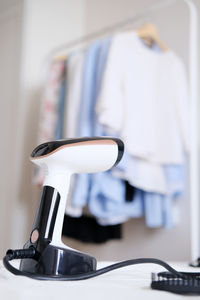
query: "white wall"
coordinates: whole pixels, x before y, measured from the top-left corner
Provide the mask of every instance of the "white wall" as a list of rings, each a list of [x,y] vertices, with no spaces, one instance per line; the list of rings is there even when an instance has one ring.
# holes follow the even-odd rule
[[[15,248],[22,247],[28,236],[31,229],[36,207],[39,200],[39,194],[35,187],[32,187],[32,167],[29,161],[29,155],[37,142],[37,132],[39,105],[41,97],[41,88],[44,72],[44,68],[47,56],[51,49],[75,37],[83,34],[83,27],[84,9],[82,0],[61,0],[57,1],[53,0],[14,0],[0,0],[0,61],[1,65],[0,72],[0,91],[1,103],[4,107],[0,111],[0,132],[2,141],[0,161],[1,165],[0,198],[0,257],[4,254],[6,249],[13,247]]]
[[[27,158],[37,142],[38,115],[46,60],[48,53],[54,48],[72,39],[122,20],[133,15],[138,11],[154,1],[150,0],[37,0],[24,0],[23,36],[21,74],[21,95],[18,105],[18,116],[16,126],[13,120],[13,125],[18,128],[16,151],[17,155],[16,171],[13,180],[15,186],[13,210],[13,216],[10,215],[10,210],[5,206],[3,219],[0,219],[0,227],[12,225],[10,231],[14,233],[8,241],[2,231],[2,243],[0,256],[7,247],[21,247],[28,236],[31,229],[34,215],[39,199],[39,194],[36,188],[32,186],[31,178],[33,169]],[[170,260],[189,260],[190,252],[189,243],[190,237],[189,230],[189,200],[187,196],[179,200],[179,206],[181,217],[179,225],[174,230],[157,229],[153,230],[146,228],[144,220],[132,220],[124,225],[124,240],[111,242],[98,246],[81,244],[70,239],[65,239],[69,245],[94,255],[100,259],[121,259],[139,256],[152,256],[164,258]],[[183,4],[178,4],[172,8],[166,8],[163,12],[145,20],[158,25],[163,40],[181,56],[187,64],[188,47],[187,32],[188,34],[187,11]],[[5,178],[3,199],[8,199],[10,192],[9,178],[10,171]],[[134,27],[141,24],[141,22],[132,26]],[[20,72],[16,66],[16,72]],[[10,97],[14,100],[14,94]],[[1,42],[4,37],[0,36]]]
[[[18,157],[17,148],[19,132],[17,126],[17,118],[19,110],[20,78],[20,59],[22,35],[21,31],[22,27],[22,0],[9,1],[0,1],[0,82],[0,102],[1,106],[0,113],[0,135],[1,139],[0,156],[0,164],[1,168],[0,177],[0,254],[1,256],[12,241],[13,225],[15,214],[15,206],[17,197],[17,163]]]
[[[49,52],[56,47],[75,37],[83,34],[83,29],[84,11],[83,0],[61,0],[57,1],[53,0],[26,0],[24,3],[24,21],[23,70],[23,95],[21,105],[21,119],[20,126],[23,139],[21,145],[21,164],[22,168],[21,173],[21,182],[19,182],[19,193],[21,198],[26,206],[26,227],[23,235],[23,239],[17,239],[12,243],[22,244],[25,238],[28,239],[32,225],[35,212],[39,200],[40,194],[36,187],[32,186],[32,175],[33,167],[29,160],[30,153],[37,144],[37,136],[40,102],[42,95],[43,82],[45,74]],[[22,218],[19,211],[18,219]]]

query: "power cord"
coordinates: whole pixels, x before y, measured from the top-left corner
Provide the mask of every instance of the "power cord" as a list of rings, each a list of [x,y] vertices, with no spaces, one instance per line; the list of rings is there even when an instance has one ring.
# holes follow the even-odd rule
[[[14,259],[23,259],[30,258],[34,259],[36,252],[35,248],[31,247],[28,249],[8,250],[3,260],[3,264],[7,270],[16,275],[26,276],[35,279],[42,280],[65,281],[72,281],[88,279],[94,277],[98,276],[111,271],[124,267],[132,265],[148,263],[156,264],[161,266],[165,268],[169,272],[161,272],[157,274],[153,273],[151,287],[154,289],[164,290],[180,294],[193,294],[200,295],[200,273],[192,273],[180,272],[171,267],[170,265],[163,261],[158,259],[152,258],[144,258],[132,259],[113,264],[103,268],[88,273],[82,274],[61,276],[59,275],[46,275],[34,274],[27,272],[22,271],[16,268],[10,264],[10,261]]]

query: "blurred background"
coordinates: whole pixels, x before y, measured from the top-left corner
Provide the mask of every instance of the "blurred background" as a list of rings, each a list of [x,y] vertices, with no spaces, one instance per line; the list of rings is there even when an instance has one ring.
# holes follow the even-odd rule
[[[83,47],[81,43],[70,48],[62,46],[71,41],[131,18],[147,8],[152,4],[166,1],[143,0],[32,0],[0,0],[0,97],[1,101],[0,120],[1,148],[0,163],[1,167],[0,194],[0,256],[3,256],[7,248],[20,248],[29,238],[35,214],[39,201],[41,190],[35,182],[34,177],[34,167],[29,160],[30,153],[42,138],[40,130],[44,113],[45,98],[48,93],[49,77],[53,76],[48,66],[62,63],[75,51],[86,51],[97,40],[103,37],[98,36],[85,42]],[[103,242],[97,244],[95,241],[85,242],[66,233],[63,239],[68,245],[95,256],[101,260],[119,260],[137,257],[155,257],[170,260],[190,260],[190,203],[188,187],[188,179],[186,175],[184,194],[173,201],[173,215],[175,210],[177,216],[175,222],[169,226],[161,223],[157,226],[149,226],[145,218],[145,214],[135,218],[128,216],[124,216],[124,222],[119,222],[120,226],[120,237],[115,239],[109,238]],[[186,77],[188,78],[188,61],[189,41],[188,37],[189,19],[188,9],[182,0],[128,24],[128,32],[134,31],[146,24],[154,24],[163,43],[175,53],[185,68]],[[117,33],[123,34],[123,27],[115,30],[107,31],[104,36],[111,36],[114,40]],[[133,192],[134,184],[126,180],[126,196],[129,188]],[[124,66],[123,57],[119,56],[118,64]],[[94,217],[98,225],[98,219],[89,210],[89,216]],[[196,4],[200,14],[200,2],[196,0]],[[166,51],[160,44],[158,51]],[[144,44],[150,40],[144,38]],[[125,80],[121,74],[121,81]],[[144,47],[150,47],[147,43]],[[64,54],[65,58],[59,57]],[[106,82],[104,84],[106,91]]]

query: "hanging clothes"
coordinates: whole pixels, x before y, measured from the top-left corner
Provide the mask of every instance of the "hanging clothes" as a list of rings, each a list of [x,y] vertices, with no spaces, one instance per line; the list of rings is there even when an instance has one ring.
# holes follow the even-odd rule
[[[70,194],[72,198],[68,202],[63,230],[63,234],[70,237],[73,237],[82,241],[99,242],[97,243],[104,242],[111,239],[117,239],[121,238],[121,228],[119,223],[112,226],[102,226],[97,223],[94,218],[86,216],[81,216],[83,207],[90,203],[91,193],[91,189],[95,183],[93,174],[78,174],[74,180],[74,188]],[[96,130],[97,124],[96,125],[95,107],[97,95],[97,91],[99,90],[102,76],[110,43],[110,39],[92,44],[85,53],[85,58],[83,66],[81,99],[79,111],[79,127],[77,135],[80,136],[90,136],[99,135]],[[93,228],[88,229],[92,224]],[[71,106],[71,111],[75,108]],[[71,102],[74,100],[71,97]],[[87,236],[85,233],[87,230]],[[122,199],[123,195],[121,195]],[[69,226],[73,224],[73,226]]]
[[[127,180],[132,185],[137,187],[133,202],[137,199],[135,207],[131,207],[126,217],[133,217],[134,209],[140,215],[145,215],[146,223],[149,227],[157,227],[164,226],[169,229],[174,225],[173,216],[173,198],[184,190],[184,153],[188,148],[188,120],[187,85],[185,71],[179,59],[171,51],[166,54],[160,53],[147,49],[135,33],[120,33],[114,38],[111,46],[101,91],[97,105],[97,112],[99,116],[99,120],[104,126],[108,132],[117,135],[124,139],[127,151],[121,163],[113,170],[113,174]],[[118,210],[123,213],[123,208],[117,205],[111,209],[117,214]],[[166,140],[170,148],[166,147]],[[106,213],[101,210],[102,216]]]
[[[79,174],[73,177],[67,203],[64,230],[64,234],[83,240],[83,235],[81,224],[92,224],[97,228],[110,226],[109,230],[118,234],[104,234],[103,240],[120,237],[118,226],[131,218],[145,217],[147,226],[152,228],[163,227],[170,228],[174,226],[174,198],[184,193],[185,167],[185,152],[189,150],[188,141],[188,112],[187,85],[185,72],[182,62],[171,50],[164,52],[155,44],[150,48],[139,38],[135,32],[124,32],[107,39],[97,41],[89,46],[87,50],[70,54],[66,65],[63,61],[65,71],[57,70],[56,77],[57,87],[50,89],[53,95],[52,100],[55,114],[45,116],[46,120],[50,119],[54,126],[50,126],[48,134],[54,138],[68,138],[78,136],[103,136],[114,135],[121,138],[125,143],[125,153],[120,164],[111,170],[103,173],[89,174]],[[83,210],[86,205],[95,219],[90,220],[89,216],[82,216]],[[75,222],[76,233],[70,227],[66,229],[66,224],[71,224]],[[96,242],[91,232],[91,238],[85,237],[89,240]],[[66,71],[66,81],[62,80]]]
[[[95,112],[95,106],[97,97],[101,87],[101,83],[106,63],[109,48],[112,39],[108,38],[100,42],[94,43],[88,50],[86,56],[84,72],[82,102],[83,107],[81,108],[80,123],[80,127],[79,136],[101,136],[106,135],[102,127],[98,122]],[[98,198],[100,202],[103,202],[107,199],[118,202],[123,200],[125,196],[125,189],[124,182],[120,179],[115,177],[109,172],[105,172],[100,174],[78,174],[76,182],[76,187],[71,202],[72,206],[76,207],[75,210],[77,213],[77,206],[82,208],[87,205],[88,205],[90,211],[94,216],[98,217],[93,208],[97,206]],[[112,225],[123,223],[126,218],[119,216]],[[108,192],[109,188],[112,192]],[[103,186],[99,183],[102,182]],[[108,224],[111,225],[110,221]]]
[[[100,123],[107,127],[108,132],[120,135],[124,142],[127,150],[132,155],[153,162],[165,164],[179,164],[184,163],[184,150],[189,150],[188,135],[188,103],[187,84],[184,67],[180,59],[171,50],[158,53],[144,46],[135,32],[123,32],[113,37],[105,72],[103,83],[97,106],[97,111]]]

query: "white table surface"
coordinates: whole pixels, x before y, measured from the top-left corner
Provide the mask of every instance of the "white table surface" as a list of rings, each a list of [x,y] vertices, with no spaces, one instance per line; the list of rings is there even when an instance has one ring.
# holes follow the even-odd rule
[[[200,296],[182,296],[163,291],[152,290],[150,287],[151,279],[151,272],[159,272],[164,270],[162,267],[151,264],[147,264],[131,266],[116,270],[91,279],[81,281],[65,282],[41,281],[35,280],[21,276],[16,276],[7,271],[3,266],[2,262],[0,262],[0,299],[3,300],[11,299],[16,300],[20,299],[33,300],[55,299],[58,300],[64,299],[71,300],[81,299],[88,300],[117,300],[134,299],[141,300],[146,299],[150,300],[181,299],[200,299]],[[198,272],[200,270],[189,267],[187,263],[172,263],[171,265],[181,271],[189,271]],[[111,264],[111,262],[99,262],[98,268]]]

